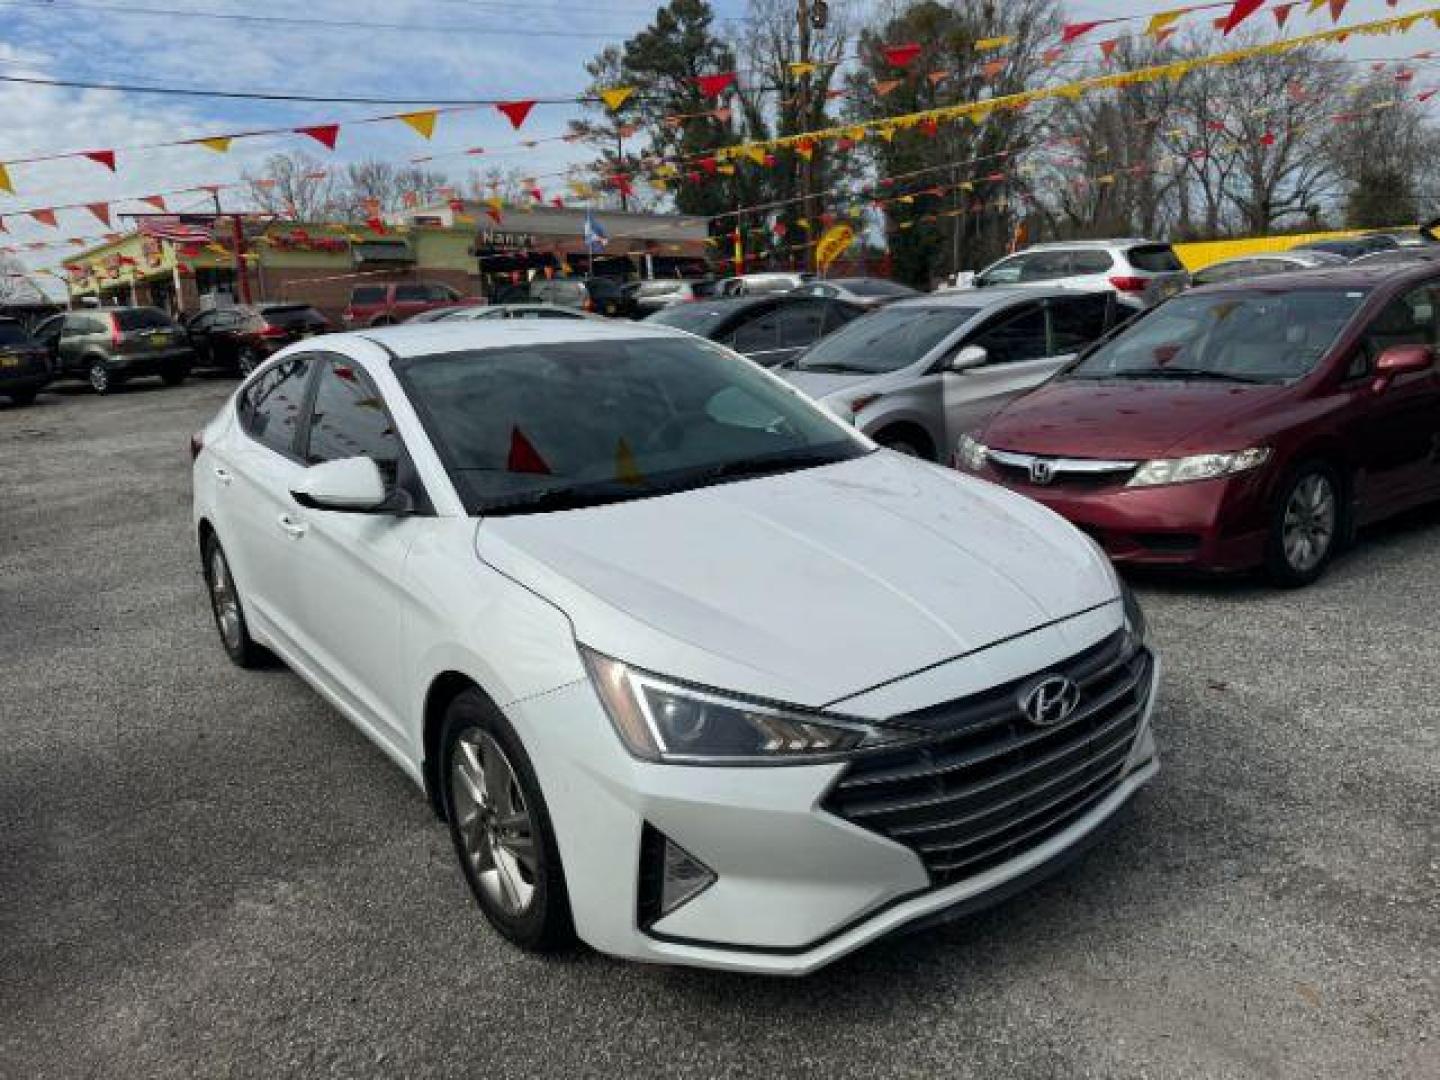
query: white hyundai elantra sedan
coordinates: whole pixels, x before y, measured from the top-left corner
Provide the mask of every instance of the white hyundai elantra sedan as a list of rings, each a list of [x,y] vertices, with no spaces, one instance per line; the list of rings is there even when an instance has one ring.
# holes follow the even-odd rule
[[[1158,768],[1150,724],[1158,673],[1138,609],[1094,544],[1045,508],[991,485],[881,449],[765,371],[718,346],[663,327],[539,321],[417,325],[313,339],[286,349],[246,380],[194,443],[194,520],[217,625],[226,651],[242,667],[275,653],[337,707],[421,786],[449,826],[460,865],[486,917],[512,943],[543,950],[580,938],[601,951],[633,959],[773,973],[806,973],[890,931],[956,916],[1010,894],[1064,864]]]

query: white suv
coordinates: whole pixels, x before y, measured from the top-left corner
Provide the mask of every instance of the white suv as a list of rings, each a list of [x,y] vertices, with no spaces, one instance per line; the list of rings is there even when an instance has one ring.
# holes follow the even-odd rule
[[[1039,284],[1086,290],[1108,289],[1150,306],[1184,289],[1188,283],[1188,274],[1169,244],[1140,239],[1076,241],[1039,244],[998,261],[975,275],[958,274],[952,287],[969,288]]]

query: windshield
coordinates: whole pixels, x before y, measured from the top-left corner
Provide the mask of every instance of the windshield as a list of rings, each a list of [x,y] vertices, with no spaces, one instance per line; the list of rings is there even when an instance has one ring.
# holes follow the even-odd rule
[[[773,378],[715,346],[691,339],[642,338],[531,345],[443,354],[397,362],[397,368],[470,513],[492,516],[562,510],[667,494],[713,484],[847,460],[870,452],[846,427]]]
[[[795,366],[802,371],[840,373],[877,374],[896,371],[918,362],[946,338],[979,314],[976,308],[947,306],[943,307],[892,306],[856,320],[821,341],[798,358]]]
[[[1314,369],[1368,293],[1362,289],[1321,289],[1272,292],[1259,290],[1186,295],[1168,302],[1090,354],[1068,372],[1069,377],[1097,379],[1147,378],[1208,379],[1242,382],[1280,383],[1300,378]]]

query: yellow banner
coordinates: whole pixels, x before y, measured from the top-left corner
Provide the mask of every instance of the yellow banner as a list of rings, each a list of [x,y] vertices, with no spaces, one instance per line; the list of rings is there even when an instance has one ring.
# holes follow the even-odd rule
[[[841,223],[832,227],[821,237],[816,249],[816,262],[818,269],[822,272],[826,271],[853,243],[855,236],[854,230],[850,225]]]

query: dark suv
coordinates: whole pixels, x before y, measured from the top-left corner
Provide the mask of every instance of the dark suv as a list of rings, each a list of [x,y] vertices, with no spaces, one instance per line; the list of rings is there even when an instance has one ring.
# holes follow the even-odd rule
[[[169,386],[179,385],[189,373],[194,355],[185,330],[162,310],[150,307],[129,307],[66,312],[37,326],[33,336],[51,352],[55,377],[86,379],[97,393],[107,394],[132,377],[159,376]]]
[[[0,397],[9,397],[15,406],[29,406],[51,377],[49,358],[46,349],[31,337],[17,320],[0,317]]]
[[[197,364],[235,369],[245,376],[276,351],[302,339],[328,332],[330,323],[311,305],[303,303],[260,303],[252,305],[240,305],[201,312],[187,322],[187,330],[196,354]]]
[[[589,278],[560,278],[549,280],[537,280],[531,283],[529,296],[532,302],[572,308],[609,317],[632,317],[636,311],[633,294],[626,293],[623,282],[615,278],[593,277]]]

